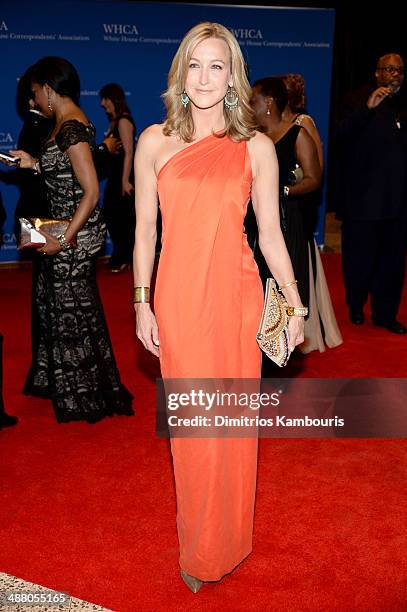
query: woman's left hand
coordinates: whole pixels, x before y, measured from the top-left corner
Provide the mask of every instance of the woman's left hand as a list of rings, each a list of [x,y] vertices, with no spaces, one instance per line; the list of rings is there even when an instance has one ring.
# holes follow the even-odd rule
[[[46,243],[41,246],[37,251],[41,254],[51,256],[58,254],[62,250],[59,242],[57,238],[51,235],[44,231],[40,230],[39,231],[46,239]]]
[[[122,186],[122,195],[132,196],[134,191],[134,188],[132,184],[128,181],[123,181]]]
[[[296,346],[304,342],[304,317],[298,316],[290,316],[288,325],[289,341],[289,350],[293,351]]]

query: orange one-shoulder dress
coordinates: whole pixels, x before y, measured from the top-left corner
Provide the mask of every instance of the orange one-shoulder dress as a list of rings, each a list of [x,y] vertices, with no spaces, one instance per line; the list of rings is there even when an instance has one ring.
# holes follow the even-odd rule
[[[163,223],[162,246],[155,291],[154,306],[159,331],[161,372],[164,379],[183,378],[260,378],[261,354],[255,340],[263,305],[263,292],[258,270],[244,232],[244,219],[250,195],[252,176],[247,141],[235,142],[226,136],[222,138],[210,135],[175,154],[160,170],[157,181]],[[257,468],[257,438],[171,438],[177,501],[177,525],[180,548],[180,567],[188,573],[204,581],[215,581],[231,571],[251,552]]]

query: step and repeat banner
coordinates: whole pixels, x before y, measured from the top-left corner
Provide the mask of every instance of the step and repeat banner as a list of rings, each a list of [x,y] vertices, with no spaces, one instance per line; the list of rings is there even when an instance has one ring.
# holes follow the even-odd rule
[[[6,0],[0,6],[0,55],[2,59],[2,94],[0,98],[0,151],[6,152],[16,147],[22,124],[16,105],[16,91],[19,78],[31,64],[46,55],[59,55],[74,63],[81,77],[81,104],[86,114],[96,127],[98,143],[102,141],[108,124],[105,112],[101,107],[98,93],[101,87],[110,82],[117,82],[125,89],[139,134],[146,126],[164,120],[164,109],[161,96],[166,87],[166,80],[171,61],[184,34],[192,26],[203,21],[217,21],[228,27],[237,37],[249,69],[251,82],[264,76],[300,73],[305,79],[309,112],[315,119],[327,152],[334,21],[334,9],[275,8],[159,3],[79,1],[49,3],[45,0],[11,2]],[[0,249],[0,263],[19,260],[14,233],[14,211],[19,194],[18,185],[13,182],[13,173],[6,166],[0,165],[0,217],[5,216],[3,227],[3,244]],[[318,243],[323,243],[324,213],[322,205],[317,237]]]

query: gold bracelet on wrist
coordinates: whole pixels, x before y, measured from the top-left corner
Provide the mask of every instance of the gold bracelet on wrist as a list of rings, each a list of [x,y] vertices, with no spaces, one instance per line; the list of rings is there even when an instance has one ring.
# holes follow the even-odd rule
[[[287,305],[286,310],[288,316],[295,316],[306,317],[308,314],[308,308],[306,307],[296,307],[288,306]]]
[[[295,278],[293,281],[286,283],[282,285],[279,285],[279,289],[280,291],[285,288],[289,288],[287,287],[297,284],[298,282]]]
[[[148,287],[134,287],[134,290],[133,303],[149,303],[150,301],[150,288]]]

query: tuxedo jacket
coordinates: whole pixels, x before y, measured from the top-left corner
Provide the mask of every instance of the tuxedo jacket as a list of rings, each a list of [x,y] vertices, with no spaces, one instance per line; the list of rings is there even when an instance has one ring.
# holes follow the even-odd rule
[[[349,93],[346,97],[341,120],[338,125],[336,134],[337,152],[336,208],[339,217],[343,219],[366,220],[379,220],[405,218],[407,210],[407,128],[405,99],[401,91],[392,98],[386,98],[374,109],[368,109],[366,102],[375,87],[365,87],[357,91]]]

